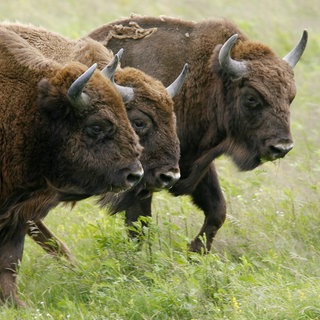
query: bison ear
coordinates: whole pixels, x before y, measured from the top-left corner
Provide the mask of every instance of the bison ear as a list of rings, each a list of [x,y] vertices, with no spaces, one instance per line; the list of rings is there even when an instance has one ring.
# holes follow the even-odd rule
[[[70,102],[64,97],[66,96],[60,94],[59,90],[46,79],[42,79],[38,84],[38,91],[37,104],[41,115],[49,119],[54,120],[61,119],[65,117],[68,113],[70,109]]]

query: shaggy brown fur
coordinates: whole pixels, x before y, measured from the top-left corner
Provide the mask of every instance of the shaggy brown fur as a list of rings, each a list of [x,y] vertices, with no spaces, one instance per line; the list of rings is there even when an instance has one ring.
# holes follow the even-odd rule
[[[180,154],[179,143],[175,127],[175,116],[173,110],[173,100],[169,95],[161,82],[145,74],[137,69],[128,67],[126,68],[118,68],[115,77],[116,83],[134,89],[134,99],[125,104],[128,115],[133,127],[139,136],[144,149],[141,159],[144,169],[144,177],[139,186],[136,192],[140,192],[145,188],[155,189],[172,186],[167,184],[159,178],[163,175],[179,173],[178,163]],[[104,68],[111,60],[113,56],[112,52],[99,43],[87,37],[77,40],[72,40],[50,31],[35,26],[9,22],[1,24],[3,27],[15,32],[25,39],[31,45],[39,49],[44,56],[61,63],[66,63],[71,60],[78,61],[89,66],[94,62],[98,63],[100,69]],[[178,76],[180,70],[174,79]]]
[[[71,62],[64,65],[45,57],[35,48],[15,33],[0,26],[0,111],[1,115],[0,138],[0,302],[11,300],[16,304],[23,304],[17,296],[15,287],[16,267],[22,256],[24,239],[28,226],[28,221],[42,219],[53,206],[57,205],[65,195],[89,195],[99,194],[112,190],[126,189],[133,186],[132,176],[142,175],[142,168],[138,159],[141,153],[141,147],[138,143],[138,138],[129,123],[121,97],[109,80],[98,71],[94,72],[84,89],[85,95],[81,103],[68,97],[68,91],[72,83],[89,68],[78,62]]]
[[[274,54],[271,49],[262,44],[250,41],[234,24],[226,20],[208,20],[200,22],[194,22],[164,17],[157,18],[153,17],[133,16],[129,18],[116,21],[104,25],[91,32],[88,36],[116,52],[120,48],[124,48],[126,54],[122,60],[122,65],[136,67],[168,84],[173,79],[175,74],[185,62],[189,64],[190,72],[181,93],[174,100],[177,119],[177,130],[180,141],[181,152],[180,167],[182,178],[171,190],[174,195],[189,194],[197,206],[204,211],[205,219],[204,224],[198,235],[190,245],[190,250],[195,251],[209,250],[214,236],[225,220],[226,212],[225,202],[212,160],[223,153],[229,155],[241,170],[252,170],[265,161],[270,161],[284,156],[292,146],[292,139],[290,131],[289,106],[295,95],[295,86],[292,67],[285,61]],[[109,199],[113,211],[125,210],[128,224],[136,220],[139,215],[151,215],[151,197],[141,200],[137,198],[120,206],[116,199]],[[219,53],[222,46],[231,36],[238,33],[238,39],[231,51],[231,58],[246,65],[246,73],[236,78],[219,63]],[[150,35],[136,39],[132,35],[136,29],[153,31]],[[207,241],[205,246],[201,240],[202,236]]]
[[[69,39],[57,33],[49,31],[43,28],[34,26],[30,24],[14,23],[6,21],[0,24],[1,27],[16,33],[28,42],[32,46],[36,48],[46,57],[63,64],[73,61],[77,61],[85,65],[90,66],[94,63],[98,63],[98,68],[102,69],[110,62],[113,57],[113,53],[98,42],[95,41],[87,37],[82,39],[76,40]]]
[[[173,102],[162,83],[138,70],[128,67],[123,69],[118,68],[115,77],[117,84],[134,88],[134,99],[126,103],[126,110],[132,125],[140,139],[140,143],[144,148],[140,160],[144,169],[144,176],[138,185],[127,193],[122,193],[117,199],[127,198],[133,194],[145,195],[148,191],[163,188],[169,188],[179,176],[179,144],[175,128],[175,116],[173,110]],[[79,61],[88,65],[97,62],[100,68],[105,67],[113,57],[112,52],[99,43],[89,38],[74,40],[69,39],[58,34],[35,26],[8,22],[1,25],[7,29],[13,31],[23,38],[32,46],[38,48],[45,57],[53,59],[61,63],[66,63],[71,60]],[[53,254],[59,253],[67,256],[72,260],[72,255],[64,244],[59,241],[41,221],[30,226],[29,234],[47,251]],[[80,199],[67,197],[63,200],[75,200]],[[47,245],[56,242],[58,247]],[[105,195],[100,198],[104,199],[111,195]]]

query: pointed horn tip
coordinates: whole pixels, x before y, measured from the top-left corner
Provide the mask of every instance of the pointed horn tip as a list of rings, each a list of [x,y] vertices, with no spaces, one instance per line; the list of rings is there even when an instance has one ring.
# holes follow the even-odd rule
[[[236,42],[238,38],[238,34],[233,34],[233,35],[229,37],[221,47],[219,53],[218,58],[220,66],[234,79],[238,79],[242,78],[247,71],[247,69],[245,61],[241,61],[233,60],[230,55],[230,53]]]
[[[184,83],[186,77],[189,70],[189,66],[188,63],[185,63],[181,72],[177,78],[167,87],[166,86],[166,90],[170,97],[173,98],[180,90]]]
[[[182,73],[185,74],[189,71],[189,67],[188,63],[185,63],[183,68]]]
[[[293,68],[294,68],[296,64],[297,64],[305,50],[307,44],[308,38],[308,33],[307,29],[304,29],[301,37],[298,43],[283,59],[284,60]]]
[[[309,30],[305,29],[304,28],[302,37],[305,41],[306,43],[308,39],[308,31]]]
[[[231,51],[231,50],[238,38],[238,34],[234,34],[228,38],[222,46],[219,53],[219,56],[221,56]],[[226,50],[227,48],[227,52]]]
[[[307,45],[308,39],[308,30],[306,29],[304,29],[303,32],[300,42],[301,43],[303,48],[302,50],[304,50],[302,51],[303,53],[305,49]]]
[[[94,72],[95,71],[97,67],[97,63],[95,63],[87,70],[92,70]]]
[[[114,55],[118,57],[118,61],[119,59],[120,61],[123,54],[124,50],[122,47],[116,54],[117,55]]]
[[[118,51],[117,55],[116,53],[113,58],[106,67],[107,68],[109,69],[115,66],[117,66],[120,60],[121,56],[121,53],[120,56]]]
[[[304,43],[304,48],[306,47],[308,40],[308,31],[309,30],[305,29],[304,28],[302,36],[302,40]]]
[[[95,63],[90,67],[89,67],[85,73],[88,74],[89,78],[93,75],[94,72],[97,68],[97,63]]]
[[[305,49],[308,39],[308,30],[306,29],[304,29],[300,40],[299,43],[300,44],[304,46]]]
[[[238,34],[235,34],[231,36],[226,42],[231,43],[232,47],[233,45],[237,40],[238,38]]]
[[[91,67],[87,69],[86,74],[87,72],[90,79],[91,77],[97,68],[97,63],[94,63]]]
[[[114,73],[115,72],[119,62],[119,57],[116,55],[115,54],[113,58],[109,63],[109,64],[104,67],[101,71],[105,76],[111,80],[112,80]]]
[[[92,76],[95,71],[97,67],[97,63],[95,63],[90,67],[72,83],[67,92],[68,97],[72,100],[74,104],[78,106],[86,104],[87,95],[86,94],[82,92],[85,86]]]

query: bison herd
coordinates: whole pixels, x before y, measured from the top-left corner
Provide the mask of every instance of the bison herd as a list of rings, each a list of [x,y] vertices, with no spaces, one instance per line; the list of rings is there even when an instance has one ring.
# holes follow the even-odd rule
[[[192,201],[205,213],[204,223],[199,233],[189,245],[189,251],[209,252],[214,237],[226,218],[226,207],[213,160],[223,154],[230,156],[240,170],[251,170],[263,163],[284,157],[294,147],[290,129],[290,105],[296,94],[293,69],[303,53],[307,43],[307,32],[303,31],[300,42],[282,59],[264,44],[252,41],[228,20],[211,20],[192,22],[171,18],[134,16],[106,24],[77,40],[72,40],[53,32],[35,26],[6,22],[0,23],[0,220],[0,304],[7,302],[20,306],[25,304],[18,298],[16,285],[17,267],[22,258],[25,237],[27,233],[49,253],[72,256],[63,243],[59,244],[61,251],[49,244],[54,240],[59,241],[42,220],[50,210],[62,202],[75,202],[93,196],[98,196],[98,204],[113,213],[125,211],[127,226],[132,225],[141,216],[151,216],[152,194],[158,190],[166,189],[175,196],[190,195]],[[131,236],[136,233],[130,228]]]

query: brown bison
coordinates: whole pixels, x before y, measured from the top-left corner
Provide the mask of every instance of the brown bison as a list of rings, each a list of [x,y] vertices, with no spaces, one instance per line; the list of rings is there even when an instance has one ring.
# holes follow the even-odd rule
[[[136,187],[127,192],[121,193],[117,198],[128,198],[145,196],[151,190],[157,190],[163,188],[169,188],[179,179],[180,175],[178,164],[180,154],[179,143],[175,128],[176,124],[172,98],[180,89],[186,75],[186,67],[178,78],[166,88],[158,81],[138,70],[130,67],[116,69],[116,64],[112,63],[113,53],[101,44],[89,38],[74,40],[69,39],[58,34],[35,26],[16,23],[1,23],[2,27],[15,32],[26,40],[32,46],[38,48],[45,57],[50,58],[61,63],[65,63],[71,60],[75,60],[88,65],[97,62],[99,67],[111,78],[115,77],[115,86],[123,97],[129,119],[140,140],[140,142],[144,149],[140,158],[144,171],[144,177]],[[47,238],[55,238],[47,227],[40,221],[30,228],[29,232],[36,241],[49,252],[54,253],[55,248],[50,246],[53,242]],[[60,253],[71,257],[66,247],[60,242]],[[63,200],[79,200],[74,198],[67,197]],[[115,54],[115,61],[119,60],[119,54]],[[104,66],[111,61],[106,69]]]
[[[121,65],[135,67],[159,79],[166,85],[187,61],[190,71],[180,94],[174,99],[177,122],[177,131],[180,141],[181,154],[180,163],[181,179],[169,190],[175,195],[188,194],[205,215],[204,223],[199,233],[190,245],[190,250],[195,251],[209,250],[214,236],[225,220],[226,214],[226,205],[219,183],[213,160],[221,154],[229,155],[241,170],[252,170],[264,162],[284,157],[294,147],[290,129],[290,105],[296,94],[293,69],[304,51],[307,41],[307,34],[305,30],[299,44],[281,60],[272,50],[263,44],[251,41],[232,23],[226,20],[210,20],[199,22],[190,22],[173,18],[132,16],[133,17],[106,24],[91,32],[88,36],[115,51],[123,47],[126,53]],[[125,210],[128,224],[140,216],[151,216],[151,197],[141,199],[135,197],[120,205],[117,199],[110,197],[104,204],[110,204],[114,211]],[[205,239],[205,246],[201,238]]]
[[[50,209],[55,206],[65,197],[77,197],[83,195],[97,195],[112,190],[124,190],[136,185],[144,174],[139,159],[142,149],[138,142],[138,138],[128,120],[124,104],[121,97],[110,80],[105,77],[94,65],[89,68],[78,62],[71,62],[63,65],[46,57],[15,33],[0,26],[0,108],[1,114],[0,137],[0,303],[9,300],[18,305],[24,304],[16,295],[16,270],[18,262],[22,259],[24,240],[29,221],[36,221],[44,218]]]

